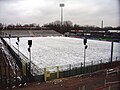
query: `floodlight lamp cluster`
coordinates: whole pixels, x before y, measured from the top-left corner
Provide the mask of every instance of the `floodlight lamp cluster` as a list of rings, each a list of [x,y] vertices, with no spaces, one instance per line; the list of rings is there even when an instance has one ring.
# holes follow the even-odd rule
[[[66,5],[64,3],[60,3],[60,7],[64,7]]]

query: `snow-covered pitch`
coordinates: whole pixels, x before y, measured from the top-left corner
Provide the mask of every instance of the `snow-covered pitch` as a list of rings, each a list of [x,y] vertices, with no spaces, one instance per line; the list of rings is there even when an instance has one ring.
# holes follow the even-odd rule
[[[32,45],[31,49],[32,55],[32,62],[40,68],[48,67],[53,66],[58,66],[72,64],[76,64],[82,62],[83,62],[84,58],[84,48],[83,39],[78,38],[62,37],[22,37],[24,38],[20,38],[19,47],[20,52],[22,52],[25,56],[29,58],[28,47],[28,40],[32,40]],[[86,62],[93,61],[109,59],[111,55],[111,42],[103,41],[92,40],[88,40],[87,42],[88,48],[86,50]],[[120,55],[120,43],[114,43],[113,53],[113,57],[119,57]],[[15,46],[17,48],[18,46],[16,44],[17,40],[16,38],[12,38],[9,40],[10,39],[6,39],[6,41],[11,43],[11,45]]]

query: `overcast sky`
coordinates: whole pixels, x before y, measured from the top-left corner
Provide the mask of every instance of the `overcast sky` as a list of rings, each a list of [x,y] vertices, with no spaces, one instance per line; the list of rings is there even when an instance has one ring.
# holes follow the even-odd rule
[[[119,7],[118,0],[0,0],[0,21],[1,23],[12,24],[20,23],[21,24],[32,23],[36,23],[41,25],[52,22],[58,20],[60,20],[60,9],[59,5],[60,3],[64,3],[65,4],[64,11],[64,20],[69,20],[73,22],[73,24],[86,25],[91,25],[100,26],[101,19],[102,20],[104,20],[104,26],[118,26],[119,24],[119,12],[118,5]]]

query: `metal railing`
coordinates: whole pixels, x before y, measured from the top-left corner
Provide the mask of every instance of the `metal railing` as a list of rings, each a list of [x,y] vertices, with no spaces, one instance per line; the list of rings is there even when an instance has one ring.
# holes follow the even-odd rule
[[[35,75],[43,74],[43,70],[44,69],[40,68],[31,61],[31,74],[34,76]],[[17,53],[19,52],[19,56],[22,63],[22,64],[29,63],[30,61],[25,55],[21,53],[18,49],[13,46],[10,47]]]

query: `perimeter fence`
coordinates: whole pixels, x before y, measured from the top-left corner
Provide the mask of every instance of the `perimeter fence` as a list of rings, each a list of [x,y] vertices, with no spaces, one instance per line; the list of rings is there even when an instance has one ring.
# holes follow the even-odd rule
[[[110,59],[102,60],[87,62],[85,63],[85,67],[83,66],[83,62],[75,64],[64,65],[60,66],[48,67],[44,68],[44,80],[47,81],[54,79],[68,77],[78,75],[87,74],[91,74],[96,71],[109,68],[112,68],[120,65],[120,57],[116,57],[112,63],[111,64]],[[37,81],[38,79],[40,77],[36,78]],[[39,74],[41,73],[37,74],[37,75],[41,75]]]

